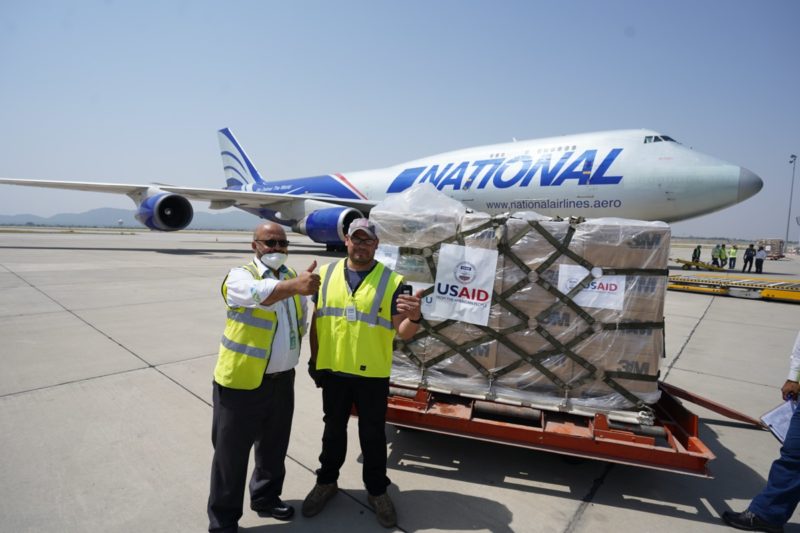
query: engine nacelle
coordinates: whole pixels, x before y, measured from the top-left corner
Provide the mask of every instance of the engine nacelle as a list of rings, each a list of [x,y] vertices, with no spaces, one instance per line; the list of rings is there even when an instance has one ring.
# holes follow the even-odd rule
[[[356,209],[343,207],[335,207],[314,211],[297,223],[292,229],[297,232],[309,236],[313,241],[331,246],[342,246],[347,229],[352,221],[358,218],[364,218],[363,214]]]
[[[193,209],[190,202],[185,198],[176,194],[163,193],[147,197],[139,204],[135,217],[141,223],[151,229],[162,231],[175,231],[184,229],[189,225],[193,217]]]

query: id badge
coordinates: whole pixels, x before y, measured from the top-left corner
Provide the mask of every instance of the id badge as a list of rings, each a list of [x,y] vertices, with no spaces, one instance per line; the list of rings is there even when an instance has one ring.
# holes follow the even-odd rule
[[[348,322],[352,322],[356,321],[356,310],[355,306],[351,305],[345,308],[345,315]]]
[[[293,328],[290,332],[290,349],[294,350],[295,348],[296,350],[297,342],[297,337],[296,333]]]

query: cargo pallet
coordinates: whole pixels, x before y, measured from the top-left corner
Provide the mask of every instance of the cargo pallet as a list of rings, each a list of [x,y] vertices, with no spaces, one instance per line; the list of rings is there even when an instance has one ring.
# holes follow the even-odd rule
[[[391,385],[387,415],[387,424],[486,441],[572,456],[636,466],[702,477],[712,477],[706,464],[716,457],[700,439],[698,433],[698,417],[686,409],[677,398],[683,398],[734,419],[763,428],[759,421],[666,383],[658,383],[662,393],[659,401],[653,407],[653,425],[623,423],[610,420],[607,414],[599,412],[590,417],[472,398]]]
[[[784,279],[756,278],[744,275],[728,274],[723,277],[709,274],[671,274],[669,278],[668,289],[674,290],[743,298],[772,300],[796,303],[800,303],[800,280],[795,279],[789,280]]]

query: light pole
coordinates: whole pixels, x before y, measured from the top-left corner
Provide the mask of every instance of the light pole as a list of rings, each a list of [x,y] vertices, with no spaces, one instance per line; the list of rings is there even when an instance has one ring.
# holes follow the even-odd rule
[[[789,238],[789,224],[791,216],[791,210],[793,195],[793,189],[797,156],[794,154],[790,155],[789,163],[793,166],[791,186],[790,192],[789,203],[789,212],[787,216],[786,233],[784,248],[788,248]]]

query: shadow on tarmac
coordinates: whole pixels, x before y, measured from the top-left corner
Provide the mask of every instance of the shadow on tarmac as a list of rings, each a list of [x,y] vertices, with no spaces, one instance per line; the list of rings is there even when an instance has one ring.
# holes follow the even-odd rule
[[[394,531],[421,531],[428,530],[449,531],[469,531],[490,529],[494,533],[511,533],[515,531],[510,527],[512,515],[506,506],[492,499],[443,491],[421,490],[397,491],[393,485],[388,489],[398,511],[398,526]],[[357,525],[351,525],[332,509],[327,508],[317,516],[309,518],[299,516],[302,500],[285,500],[296,508],[295,518],[289,522],[276,522],[245,528],[240,526],[238,530],[254,533],[262,533],[280,528],[287,531],[294,530],[307,532],[358,531],[363,530]],[[359,515],[364,515],[370,529],[375,518],[372,509],[362,503],[368,497],[365,490],[347,490],[347,496],[356,501],[363,508],[359,510]],[[475,510],[480,510],[480,514],[491,518],[491,524],[475,521]],[[379,527],[376,522],[374,531],[392,531]],[[340,498],[345,495],[341,493],[336,498]],[[413,527],[408,527],[413,522]]]
[[[560,497],[582,502],[676,518],[700,524],[721,525],[720,515],[731,507],[726,503],[732,500],[749,501],[767,483],[763,477],[740,460],[720,442],[715,426],[733,427],[725,421],[708,420],[700,423],[700,438],[717,457],[709,465],[712,472],[722,473],[721,477],[708,479],[613,463],[568,457],[532,450],[415,430],[387,427],[390,449],[388,464],[389,470],[398,470],[473,483],[487,487],[487,495],[495,487],[521,492]],[[438,507],[449,510],[461,507],[463,495],[454,493],[438,493]],[[464,529],[456,524],[460,519],[456,512],[449,511],[428,527],[443,529]],[[494,521],[507,511],[501,503],[487,500],[496,507],[491,514],[482,507],[481,514],[493,523],[480,526],[494,528]],[[585,507],[581,505],[572,521],[579,521]],[[407,493],[401,491],[399,496],[405,500]],[[786,531],[792,531],[792,525],[788,525]],[[777,459],[778,447],[776,442],[775,455]]]

